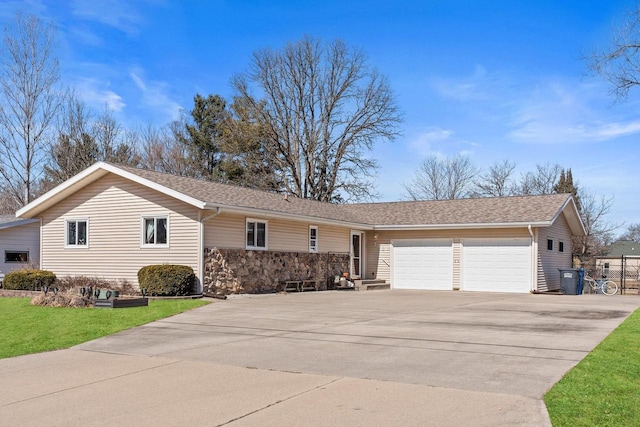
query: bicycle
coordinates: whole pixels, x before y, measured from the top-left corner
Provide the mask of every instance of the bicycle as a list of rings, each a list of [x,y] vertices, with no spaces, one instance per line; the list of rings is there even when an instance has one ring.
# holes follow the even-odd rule
[[[597,280],[585,273],[583,280],[583,282],[589,285],[592,290],[598,292],[599,290],[603,294],[610,296],[615,295],[618,291],[618,285],[614,282],[610,280],[603,279],[601,280]]]

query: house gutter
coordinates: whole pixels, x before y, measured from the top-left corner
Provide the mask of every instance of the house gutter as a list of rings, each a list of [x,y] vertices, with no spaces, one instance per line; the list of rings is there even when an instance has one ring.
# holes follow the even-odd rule
[[[199,226],[200,230],[199,237],[198,264],[198,269],[199,289],[199,293],[203,293],[204,277],[204,258],[203,254],[204,250],[204,225],[205,221],[217,216],[221,213],[222,209],[219,207],[217,207],[214,213],[207,216],[199,219]],[[197,214],[201,217],[201,211]]]
[[[535,292],[537,289],[537,268],[536,261],[537,247],[536,242],[535,235],[532,229],[532,225],[530,224],[526,227],[531,237],[531,279],[530,292]]]
[[[512,228],[531,228],[532,226],[539,227],[547,227],[552,225],[552,223],[548,221],[541,221],[539,222],[531,223],[523,222],[501,223],[454,224],[427,224],[405,225],[375,225],[374,229],[382,231],[401,230],[438,230],[463,229]]]

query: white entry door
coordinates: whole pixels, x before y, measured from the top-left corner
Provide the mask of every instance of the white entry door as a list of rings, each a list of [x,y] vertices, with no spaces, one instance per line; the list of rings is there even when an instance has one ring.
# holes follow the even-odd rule
[[[516,292],[523,294],[531,291],[532,272],[531,243],[530,238],[466,238],[462,240],[461,275],[463,291]]]
[[[400,289],[453,290],[453,243],[451,239],[422,239],[420,240],[392,240],[392,251],[391,284],[393,288]]]

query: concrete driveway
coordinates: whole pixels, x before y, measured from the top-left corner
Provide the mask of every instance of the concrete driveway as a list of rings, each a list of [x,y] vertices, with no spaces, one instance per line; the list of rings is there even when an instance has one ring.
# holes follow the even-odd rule
[[[377,291],[373,292],[331,292],[233,297],[183,314],[57,352],[0,360],[3,388],[15,391],[0,397],[0,417],[15,425],[128,425],[302,425],[549,425],[548,417],[541,399],[546,391],[640,305],[640,296],[562,296],[410,291]],[[103,417],[95,418],[94,404],[104,408]]]

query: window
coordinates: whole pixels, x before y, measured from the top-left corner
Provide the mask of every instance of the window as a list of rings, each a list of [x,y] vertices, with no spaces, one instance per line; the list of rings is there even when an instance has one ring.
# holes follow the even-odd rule
[[[5,262],[8,263],[29,262],[29,252],[27,251],[5,251]]]
[[[553,250],[553,240],[551,239],[547,239],[547,249],[551,251]]]
[[[246,249],[258,249],[267,250],[267,222],[258,220],[250,219],[246,219]]]
[[[168,242],[168,216],[159,216],[157,217],[143,217],[142,224],[143,229],[142,232],[142,238],[143,246],[167,246]]]
[[[88,247],[88,220],[66,220],[66,247]]]
[[[564,252],[564,242],[560,241],[558,244],[558,248],[559,252]]]
[[[318,251],[318,227],[316,226],[310,226],[309,229],[309,252],[312,253],[317,253]]]

